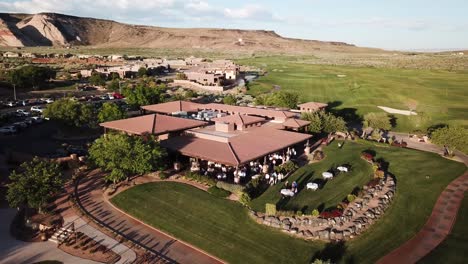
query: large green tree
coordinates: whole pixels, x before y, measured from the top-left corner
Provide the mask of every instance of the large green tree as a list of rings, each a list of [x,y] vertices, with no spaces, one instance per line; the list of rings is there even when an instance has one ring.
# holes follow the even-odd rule
[[[148,75],[148,71],[147,68],[143,67],[140,67],[138,70],[137,74],[138,78],[139,76],[140,78]]]
[[[89,80],[90,84],[100,86],[104,86],[106,84],[106,80],[105,79],[102,75],[102,74],[97,72],[93,72],[90,77]]]
[[[34,89],[37,89],[39,85],[46,83],[50,79],[55,78],[57,72],[48,67],[43,67],[28,65],[17,69],[11,70],[9,74],[9,81],[14,85],[18,87],[30,87]]]
[[[130,105],[134,107],[141,107],[139,106],[154,104],[159,103],[164,90],[160,87],[155,88],[147,86],[143,84],[139,84],[134,88],[128,88],[124,89],[124,94],[126,98],[126,102]]]
[[[89,104],[85,104],[72,100],[68,98],[64,98],[56,101],[48,105],[44,112],[45,116],[51,119],[56,120],[70,126],[81,127],[85,126],[92,127],[96,127],[96,120],[93,106]]]
[[[389,130],[392,128],[390,116],[386,113],[380,112],[372,112],[365,115],[364,116],[363,126],[372,128],[376,129]]]
[[[107,102],[105,103],[104,103],[98,114],[98,121],[101,122],[105,122],[122,119],[126,118],[126,112],[116,104],[111,102]]]
[[[465,153],[468,153],[468,129],[464,128],[460,126],[449,126],[447,127],[443,127],[437,129],[431,133],[431,141],[438,145],[445,146],[446,149],[449,155],[453,155],[453,150],[459,150]]]
[[[298,103],[299,95],[295,93],[283,91],[273,93],[260,95],[256,97],[255,102],[258,105],[276,106],[279,107],[296,108]]]
[[[58,164],[54,162],[46,161],[35,157],[32,161],[21,164],[19,172],[15,171],[12,172],[9,177],[11,182],[8,186],[7,196],[6,197],[11,207],[20,207],[25,206],[37,209],[41,212],[44,207],[53,195],[59,192],[63,185],[62,174]]]
[[[342,132],[347,130],[346,123],[342,117],[337,117],[330,113],[323,111],[318,111],[314,112],[306,112],[302,113],[301,119],[306,120],[312,123],[306,128],[309,132],[318,134],[323,133],[331,133],[340,131]]]
[[[143,137],[137,136],[131,136],[119,133],[117,134],[108,134],[104,135],[95,141],[89,150],[90,160],[104,171],[111,172],[106,176],[106,180],[116,183],[132,175],[141,175],[164,167],[163,159],[166,155],[165,151],[154,137],[148,135]]]
[[[223,103],[229,105],[236,105],[237,101],[236,97],[234,95],[228,94],[230,95],[226,95],[223,99]]]

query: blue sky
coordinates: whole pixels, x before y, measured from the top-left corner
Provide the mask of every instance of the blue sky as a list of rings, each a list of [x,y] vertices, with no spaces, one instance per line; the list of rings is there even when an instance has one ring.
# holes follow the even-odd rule
[[[468,0],[447,0],[443,1],[427,0],[318,0],[255,0],[238,0],[234,1],[198,0],[0,0],[0,12],[24,12],[28,13],[45,12],[56,12],[82,16],[112,19],[121,22],[169,27],[200,27],[223,28],[260,29],[273,30],[285,37],[348,42],[360,46],[404,50],[468,49]]]

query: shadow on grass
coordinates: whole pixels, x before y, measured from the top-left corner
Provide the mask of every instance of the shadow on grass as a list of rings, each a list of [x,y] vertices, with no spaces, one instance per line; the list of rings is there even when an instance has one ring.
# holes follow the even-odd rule
[[[319,251],[316,252],[313,256],[311,262],[313,262],[318,259],[324,261],[329,261],[332,263],[338,263],[342,261],[347,249],[344,241],[340,241],[338,242],[333,242],[327,243],[323,249]],[[346,260],[345,263],[354,263],[352,256],[347,258],[347,262]]]

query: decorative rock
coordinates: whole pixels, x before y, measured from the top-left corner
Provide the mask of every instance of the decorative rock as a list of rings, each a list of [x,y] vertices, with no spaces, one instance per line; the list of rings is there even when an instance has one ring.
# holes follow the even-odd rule
[[[311,238],[309,237],[313,237],[313,233],[309,230],[306,230],[304,233],[305,236]]]
[[[330,236],[330,231],[326,230],[322,230],[318,232],[318,235],[320,239],[328,240]]]
[[[335,240],[342,240],[344,238],[343,233],[344,232],[338,231],[337,231],[335,235]]]
[[[298,228],[292,228],[288,231],[292,234],[297,234],[298,232]]]

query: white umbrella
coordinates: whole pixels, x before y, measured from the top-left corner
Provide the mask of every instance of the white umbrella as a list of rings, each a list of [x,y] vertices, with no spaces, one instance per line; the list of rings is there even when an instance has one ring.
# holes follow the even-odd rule
[[[333,174],[329,172],[324,172],[323,171],[322,176],[324,179],[329,179],[333,178]]]
[[[306,188],[309,189],[314,190],[314,191],[318,189],[318,187],[319,187],[317,183],[315,183],[309,182],[311,183],[307,183]]]

